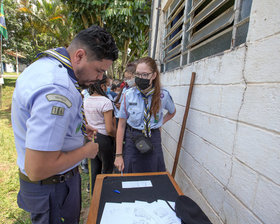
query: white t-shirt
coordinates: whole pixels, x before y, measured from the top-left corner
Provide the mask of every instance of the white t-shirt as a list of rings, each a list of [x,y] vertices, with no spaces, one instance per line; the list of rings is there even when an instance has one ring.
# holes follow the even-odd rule
[[[84,110],[87,121],[89,125],[97,129],[99,133],[103,134],[104,135],[109,135],[106,131],[104,115],[103,113],[114,109],[111,101],[107,98],[103,96],[90,96],[85,99],[84,106]]]

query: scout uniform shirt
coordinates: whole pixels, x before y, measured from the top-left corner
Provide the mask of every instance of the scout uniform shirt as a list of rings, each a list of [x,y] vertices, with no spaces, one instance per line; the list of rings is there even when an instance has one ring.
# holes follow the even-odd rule
[[[119,112],[119,118],[123,118],[127,119],[127,124],[136,129],[140,130],[144,130],[144,112],[145,108],[144,101],[142,97],[141,93],[136,87],[132,87],[127,90],[124,95]],[[175,112],[175,106],[173,101],[168,91],[164,89],[161,89],[160,97],[161,101],[161,106],[159,111],[156,116],[152,115],[151,120],[151,129],[156,129],[161,127],[163,123],[163,109],[165,109],[171,114]],[[152,95],[148,97],[148,103],[150,109],[151,107]]]
[[[75,80],[69,76],[66,68],[56,59],[48,57],[43,57],[38,60],[25,69],[23,73],[17,78],[16,87],[13,95],[12,112],[12,123],[14,132],[16,149],[18,154],[17,163],[22,173],[26,174],[24,169],[25,153],[25,148],[42,151],[71,151],[83,145],[83,136],[81,131],[82,117],[81,111],[82,100],[81,96],[74,84]],[[72,167],[60,173],[66,172],[79,164],[77,164]]]

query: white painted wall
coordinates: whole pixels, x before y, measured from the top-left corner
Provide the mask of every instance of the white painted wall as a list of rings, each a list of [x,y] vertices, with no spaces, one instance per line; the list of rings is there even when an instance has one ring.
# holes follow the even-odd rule
[[[15,72],[15,69],[13,64],[6,64],[6,72]]]
[[[162,128],[162,141],[167,168],[171,173],[174,160],[186,103],[190,80],[192,72],[196,72],[196,79],[188,118],[175,179],[185,194],[196,201],[214,224],[280,224],[280,218],[280,74],[280,0],[253,0],[251,11],[249,29],[246,43],[233,50],[226,51],[223,55],[208,57],[181,68],[162,74],[161,79],[163,86],[169,90],[175,102],[177,111],[177,115]],[[156,58],[160,59],[161,47],[161,39],[164,32],[163,17],[161,13],[159,36],[157,44]],[[162,4],[162,8],[169,1],[165,0]]]

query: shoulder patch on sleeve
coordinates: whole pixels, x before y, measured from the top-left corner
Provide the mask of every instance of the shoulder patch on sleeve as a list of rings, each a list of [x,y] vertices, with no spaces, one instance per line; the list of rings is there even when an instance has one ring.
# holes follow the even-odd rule
[[[169,93],[166,89],[162,88],[161,89],[160,98],[163,99],[164,97],[169,95]]]
[[[165,97],[165,96],[169,96],[171,98],[172,102],[174,102],[172,97],[168,90],[167,90],[163,88],[161,90],[161,96],[160,94],[161,98],[161,99]]]
[[[64,108],[62,107],[53,106],[52,109],[51,114],[56,115],[63,116],[64,114]]]
[[[46,97],[48,101],[56,101],[60,102],[64,104],[69,108],[73,105],[72,104],[70,100],[66,97],[62,95],[56,94],[47,94]]]

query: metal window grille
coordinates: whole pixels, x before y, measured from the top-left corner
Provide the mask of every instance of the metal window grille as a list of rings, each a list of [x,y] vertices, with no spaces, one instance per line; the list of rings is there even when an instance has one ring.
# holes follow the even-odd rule
[[[206,57],[217,54],[246,42],[252,0],[174,0],[165,12],[165,31],[163,53],[163,70],[167,71]]]

